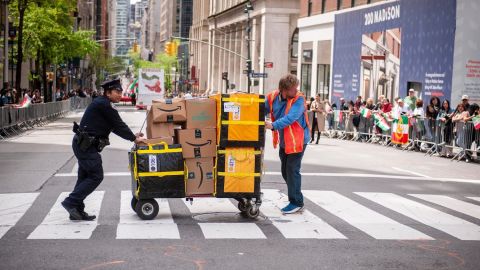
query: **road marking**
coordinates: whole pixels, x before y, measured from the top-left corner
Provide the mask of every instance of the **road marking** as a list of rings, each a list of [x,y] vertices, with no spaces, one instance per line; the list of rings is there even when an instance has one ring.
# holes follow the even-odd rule
[[[372,178],[388,180],[395,179],[417,181],[429,181],[446,182],[465,183],[476,184],[480,184],[480,179],[472,179],[450,178],[431,178],[412,176],[395,175],[381,174],[367,174],[345,173],[310,173],[302,172],[302,176],[330,177],[343,177],[347,180],[350,180],[354,178]],[[129,172],[108,172],[104,173],[104,177],[110,177],[129,176],[132,174]],[[58,177],[77,177],[77,173],[58,173],[53,176]],[[264,175],[273,175],[280,176],[282,172],[265,172]]]
[[[155,199],[159,205],[159,212],[156,218],[152,220],[141,220],[131,207],[132,191],[122,191],[121,194],[120,219],[117,229],[116,239],[180,239],[178,227],[174,222],[167,199]]]
[[[192,204],[184,200],[183,201],[191,213],[195,215],[196,214],[211,213],[213,212],[218,213],[238,213],[239,211],[237,207],[228,199],[224,198],[195,198]]]
[[[206,239],[265,239],[266,237],[260,229],[255,223],[198,223]],[[193,215],[209,213],[238,213],[239,211],[230,199],[222,198],[196,198],[192,204],[184,200],[185,205]]]
[[[89,213],[98,216],[94,221],[71,221],[68,214],[61,204],[65,197],[70,193],[66,192],[61,193],[57,200],[43,221],[28,237],[28,239],[89,239],[98,224],[98,217],[104,195],[104,191],[95,191],[90,195],[88,196],[84,202],[86,206],[85,210]]]
[[[255,223],[198,223],[206,239],[266,239],[265,235]]]
[[[395,167],[392,167],[392,169],[403,172],[405,172],[415,175],[426,178],[430,178],[432,177],[419,173],[409,170],[407,170]]]
[[[467,215],[480,219],[480,206],[442,195],[415,194],[408,194],[411,196],[440,205],[446,208],[448,208]]]
[[[345,236],[324,221],[307,210],[305,210],[301,213],[285,215],[281,212],[281,208],[288,204],[288,199],[286,195],[274,189],[263,189],[262,191],[264,196],[262,201],[261,211],[284,236],[287,239],[293,238],[302,239],[347,239]]]
[[[356,194],[375,202],[383,206],[406,216],[410,218],[444,232],[462,240],[480,240],[480,226],[474,224],[459,218],[440,211],[411,200],[407,199],[395,194],[389,193],[380,193],[356,192]]]
[[[75,176],[77,176],[78,168],[78,162],[75,162],[75,163],[72,169],[71,174],[75,174]]]
[[[344,196],[332,191],[305,190],[303,193],[306,198],[333,214],[376,239],[405,240],[434,240],[431,237],[380,214]]]
[[[468,198],[473,200],[480,201],[480,197],[468,197]]]
[[[39,193],[13,193],[11,194],[0,194],[0,239],[8,232],[8,230],[12,227],[22,218],[25,213],[31,206],[39,195]]]

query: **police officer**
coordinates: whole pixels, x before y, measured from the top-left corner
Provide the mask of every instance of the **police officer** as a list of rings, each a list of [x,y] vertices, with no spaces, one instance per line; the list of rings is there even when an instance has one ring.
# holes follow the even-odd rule
[[[69,195],[61,204],[68,211],[71,220],[94,220],[97,216],[87,214],[84,210],[85,206],[83,200],[97,188],[104,178],[103,172],[101,155],[98,153],[109,143],[108,138],[111,131],[124,139],[137,143],[144,141],[143,134],[140,133],[134,134],[121,118],[113,103],[119,102],[122,94],[122,88],[119,79],[103,83],[104,95],[94,99],[90,105],[86,109],[79,126],[74,122],[74,129],[75,135],[73,139],[72,146],[75,155],[78,160],[78,179],[73,191]]]

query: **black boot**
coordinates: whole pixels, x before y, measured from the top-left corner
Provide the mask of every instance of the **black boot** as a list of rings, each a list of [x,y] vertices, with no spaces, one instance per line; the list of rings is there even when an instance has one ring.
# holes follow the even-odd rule
[[[94,215],[90,215],[84,211],[79,211],[80,215],[81,215],[81,219],[76,219],[71,215],[69,216],[70,220],[76,220],[91,221],[95,219],[97,217]]]
[[[316,144],[318,144],[320,139],[320,134],[319,134],[316,141]]]

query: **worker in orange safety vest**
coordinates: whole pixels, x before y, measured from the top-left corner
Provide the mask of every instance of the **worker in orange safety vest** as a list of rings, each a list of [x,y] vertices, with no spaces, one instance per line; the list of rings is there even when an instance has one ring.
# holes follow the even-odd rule
[[[297,90],[299,85],[299,81],[296,76],[290,74],[281,78],[279,85],[279,89],[271,92],[267,96],[266,108],[265,112],[270,116],[271,121],[266,121],[265,125],[267,129],[271,129],[273,133],[273,143],[275,148],[280,144],[279,154],[281,162],[281,168],[282,176],[287,184],[288,192],[289,204],[281,209],[283,213],[289,214],[301,211],[304,205],[301,189],[301,176],[300,172],[302,159],[308,142],[310,139],[310,126],[308,120],[306,104],[306,100],[303,94]]]

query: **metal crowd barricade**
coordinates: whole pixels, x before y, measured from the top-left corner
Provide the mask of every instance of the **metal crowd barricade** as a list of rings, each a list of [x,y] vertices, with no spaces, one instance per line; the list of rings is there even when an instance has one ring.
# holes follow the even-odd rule
[[[58,118],[63,116],[69,112],[79,109],[85,109],[91,102],[91,98],[72,97],[68,100],[48,103],[32,104],[27,107],[0,107],[0,139],[3,139],[13,135],[17,135],[25,129],[29,129],[35,126],[42,126]]]

